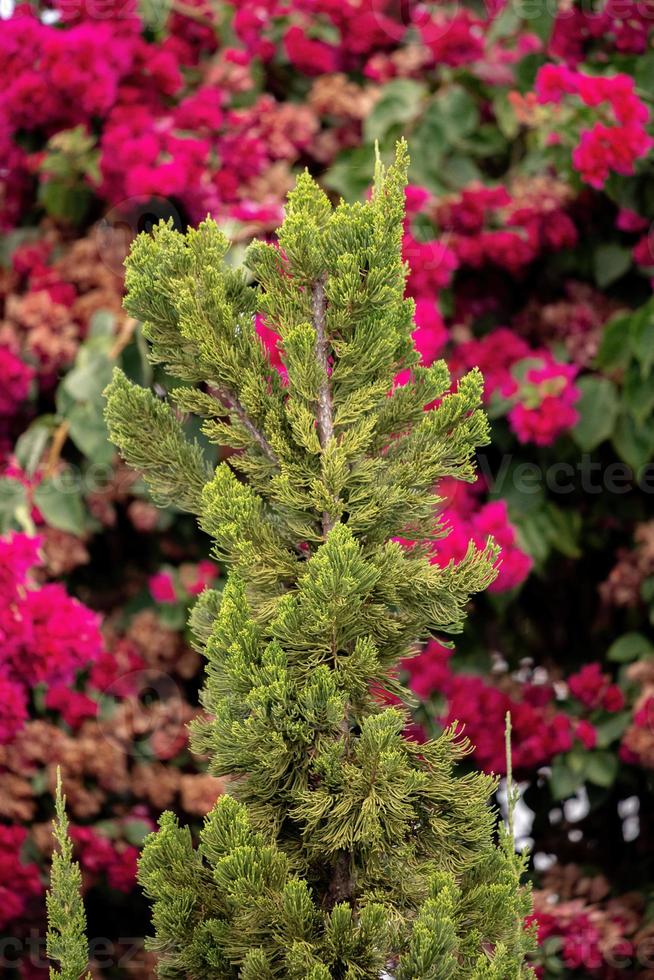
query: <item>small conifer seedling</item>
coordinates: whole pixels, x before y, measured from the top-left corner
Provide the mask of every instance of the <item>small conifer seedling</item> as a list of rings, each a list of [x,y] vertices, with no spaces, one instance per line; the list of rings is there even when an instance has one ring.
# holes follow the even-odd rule
[[[229,787],[208,815],[197,844],[170,812],[145,843],[138,878],[153,904],[154,938],[160,978],[235,980],[514,980],[532,975],[525,958],[532,940],[523,923],[531,902],[520,881],[523,864],[489,804],[495,780],[481,773],[456,774],[456,765],[469,747],[452,729],[421,745],[405,737],[410,696],[399,681],[398,664],[431,634],[460,630],[469,597],[492,582],[498,557],[493,543],[441,568],[431,560],[442,530],[435,488],[442,477],[474,480],[474,448],[488,439],[487,421],[479,407],[483,380],[476,369],[460,380],[453,394],[445,363],[422,368],[412,340],[414,305],[404,294],[406,270],[401,257],[407,154],[403,143],[387,172],[378,161],[370,200],[335,207],[307,173],[299,177],[275,244],[254,242],[245,256],[251,278],[224,263],[228,242],[212,219],[183,234],[164,224],[137,239],[127,262],[127,312],[142,321],[152,360],[181,382],[170,394],[173,409],[117,371],[106,395],[109,432],[127,462],[142,471],[155,500],[194,512],[229,574],[223,593],[205,590],[192,615],[192,629],[208,664],[203,696],[206,719],[193,727],[193,742]],[[187,439],[179,419],[188,412],[203,417],[206,438],[236,451],[211,472],[199,445]],[[257,311],[279,335],[283,370],[275,371],[254,327]]]
[[[68,822],[65,807],[65,798],[62,793],[60,773],[58,771],[56,794],[56,818],[53,822],[53,835],[57,848],[52,857],[51,886],[46,898],[48,918],[48,931],[46,941],[46,951],[49,958],[61,964],[61,969],[50,968],[50,980],[91,980],[91,974],[86,971],[89,957],[88,943],[86,937],[86,917],[81,896],[81,872],[78,864],[72,858],[72,843],[68,831]]]

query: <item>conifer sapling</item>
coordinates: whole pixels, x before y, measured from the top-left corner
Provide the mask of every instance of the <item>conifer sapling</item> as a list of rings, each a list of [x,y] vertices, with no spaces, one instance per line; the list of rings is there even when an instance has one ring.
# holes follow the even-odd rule
[[[51,886],[46,898],[48,918],[48,929],[46,943],[47,957],[60,963],[62,969],[50,968],[50,980],[78,980],[82,977],[91,980],[91,974],[86,972],[89,956],[86,935],[86,917],[80,893],[81,883],[81,873],[78,863],[72,859],[72,842],[68,833],[68,823],[65,807],[65,797],[62,792],[60,773],[58,771],[56,793],[56,818],[53,822],[53,836],[58,849],[52,855]]]
[[[224,262],[228,243],[213,220],[183,234],[164,224],[137,239],[127,262],[127,311],[142,321],[152,360],[181,382],[169,393],[174,410],[117,371],[107,393],[107,421],[112,439],[128,463],[142,471],[155,500],[194,512],[229,574],[222,594],[206,589],[192,615],[192,629],[207,662],[203,721],[193,726],[193,740],[217,776],[228,777],[228,789],[207,817],[197,845],[170,812],[144,846],[138,878],[153,903],[154,939],[161,978],[268,980],[360,980],[391,975],[399,980],[512,980],[532,975],[524,960],[532,939],[523,922],[531,903],[519,880],[524,864],[488,806],[495,781],[482,773],[455,774],[468,745],[451,730],[421,745],[404,737],[410,696],[399,680],[398,664],[429,634],[461,630],[469,596],[487,586],[496,574],[497,552],[492,543],[443,568],[432,563],[434,544],[443,534],[435,488],[442,477],[474,480],[474,448],[488,440],[487,422],[480,408],[482,378],[476,370],[461,379],[454,394],[444,362],[421,368],[412,339],[414,305],[404,294],[406,270],[400,256],[408,153],[402,143],[388,172],[377,162],[373,192],[367,203],[333,205],[307,173],[299,177],[275,244],[253,242],[245,259],[253,281]],[[201,416],[208,440],[237,450],[211,472],[198,444],[188,440],[179,418],[186,412]],[[254,328],[257,311],[279,335],[284,371],[274,370]],[[400,371],[411,377],[402,387],[393,382]]]

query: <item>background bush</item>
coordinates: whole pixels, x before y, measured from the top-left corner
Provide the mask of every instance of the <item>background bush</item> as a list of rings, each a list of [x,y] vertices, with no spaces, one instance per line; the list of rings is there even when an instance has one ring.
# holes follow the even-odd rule
[[[156,512],[106,440],[101,395],[114,364],[164,397],[168,381],[146,361],[139,326],[121,310],[122,261],[133,235],[165,217],[181,229],[211,213],[240,244],[274,231],[294,172],[306,165],[334,196],[358,197],[368,184],[375,140],[387,158],[399,134],[408,138],[413,162],[404,247],[417,309],[415,338],[425,364],[443,355],[457,376],[477,363],[484,373],[494,443],[479,459],[482,476],[470,490],[441,487],[451,534],[438,545],[438,562],[461,558],[468,541],[495,535],[504,552],[493,594],[480,599],[454,651],[435,641],[405,667],[423,704],[416,715],[416,737],[457,718],[477,746],[471,765],[503,771],[503,714],[513,712],[515,767],[524,787],[524,834],[531,841],[543,977],[654,977],[652,774],[654,767],[654,511],[654,312],[650,277],[654,272],[650,101],[654,95],[653,6],[612,0],[594,5],[397,3],[384,0],[258,0],[254,2],[66,0],[48,10],[20,6],[0,26],[0,210],[4,229],[0,337],[0,590],[0,922],[3,962],[36,977],[55,765],[61,760],[76,844],[85,875],[91,929],[110,909],[121,948],[97,946],[98,974],[151,975],[150,962],[128,942],[146,928],[145,906],[133,879],[137,847],[165,806],[197,826],[221,785],[199,770],[187,749],[185,723],[196,714],[200,664],[185,635],[186,610],[204,584],[220,576],[190,518],[173,507]],[[279,363],[275,334],[261,321],[257,328],[274,364]]]

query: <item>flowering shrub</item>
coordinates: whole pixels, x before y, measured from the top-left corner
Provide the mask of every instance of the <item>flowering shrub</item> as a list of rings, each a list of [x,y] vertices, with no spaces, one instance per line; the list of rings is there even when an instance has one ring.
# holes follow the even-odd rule
[[[480,456],[481,478],[463,493],[442,482],[444,539],[439,542],[438,561],[455,560],[492,533],[503,548],[498,578],[452,651],[435,641],[405,665],[420,706],[415,724],[428,732],[456,719],[477,745],[471,763],[503,773],[502,717],[512,710],[515,764],[530,809],[543,977],[644,977],[652,970],[647,899],[652,890],[651,781],[654,764],[654,526],[650,520],[654,447],[654,247],[651,184],[654,21],[650,4],[606,1],[522,12],[501,1],[484,7],[384,0],[279,0],[172,4],[79,4],[58,0],[46,17],[21,4],[0,29],[0,64],[5,82],[0,118],[0,212],[6,237],[0,281],[0,545],[3,554],[0,671],[0,879],[17,882],[12,902],[0,900],[8,931],[25,935],[37,920],[55,762],[60,759],[91,905],[109,900],[117,887],[128,924],[142,906],[132,882],[134,848],[165,805],[199,818],[218,788],[193,769],[185,748],[184,723],[196,712],[198,660],[185,635],[185,612],[202,586],[216,575],[199,534],[182,513],[151,508],[138,481],[114,460],[101,417],[103,389],[114,363],[163,396],[169,380],[145,360],[139,328],[121,312],[122,260],[133,235],[162,217],[181,227],[210,213],[243,243],[276,227],[293,170],[306,165],[332,194],[359,197],[367,181],[376,140],[386,157],[400,133],[408,137],[413,162],[403,243],[416,307],[414,339],[424,366],[444,356],[455,378],[480,365],[494,447]],[[256,326],[274,367],[280,368],[278,338],[263,321]]]
[[[2,653],[0,684],[2,692],[0,715],[0,743],[10,742],[23,725],[28,715],[27,704],[31,693],[44,683],[51,691],[72,682],[77,671],[93,663],[102,650],[98,618],[76,600],[69,597],[61,584],[49,583],[39,588],[29,588],[28,575],[38,561],[39,540],[15,533],[0,541],[2,611],[0,622]]]
[[[444,480],[440,488],[443,501],[442,522],[447,535],[434,550],[434,561],[445,567],[450,561],[458,562],[464,557],[470,541],[480,546],[491,536],[501,545],[501,557],[498,563],[498,576],[488,589],[492,592],[502,592],[516,588],[525,580],[532,566],[532,562],[528,554],[517,545],[515,528],[510,522],[505,501],[499,500],[486,502],[479,505],[478,494],[461,490],[460,486]]]
[[[558,106],[567,97],[576,96],[583,106],[599,109],[600,121],[605,111],[608,117],[607,122],[597,121],[588,129],[581,130],[579,142],[572,152],[573,165],[585,182],[598,189],[603,187],[611,171],[624,175],[633,175],[636,161],[644,156],[654,143],[645,128],[649,118],[648,108],[635,93],[634,78],[623,74],[599,77],[574,71],[562,65],[546,64],[538,71],[535,86],[539,103]],[[553,133],[547,138],[554,143],[558,142],[558,137]]]
[[[21,851],[28,832],[19,826],[1,826],[0,831],[0,866],[2,870],[2,885],[0,885],[0,896],[2,896],[2,911],[0,919],[0,927],[4,930],[15,920],[27,913],[31,898],[42,895],[42,886],[38,865],[21,859]]]

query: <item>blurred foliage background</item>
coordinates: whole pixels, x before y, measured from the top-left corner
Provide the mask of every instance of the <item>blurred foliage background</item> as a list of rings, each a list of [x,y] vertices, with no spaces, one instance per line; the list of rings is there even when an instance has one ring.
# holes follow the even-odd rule
[[[221,575],[193,521],[172,507],[158,512],[109,446],[102,416],[102,393],[114,364],[164,398],[169,380],[147,362],[139,325],[122,313],[122,262],[133,236],[165,218],[181,229],[210,213],[232,237],[234,264],[252,236],[273,236],[294,173],[306,166],[334,197],[359,198],[368,186],[376,141],[387,158],[400,134],[408,138],[412,159],[404,248],[416,310],[415,339],[424,364],[444,356],[456,378],[476,363],[483,369],[494,442],[479,458],[480,478],[472,488],[440,487],[451,533],[434,552],[437,563],[460,559],[468,542],[494,535],[504,551],[494,590],[477,601],[454,651],[435,640],[405,668],[420,702],[414,736],[458,719],[477,746],[469,764],[503,773],[503,715],[513,713],[515,767],[523,790],[521,833],[531,846],[542,977],[654,978],[652,773],[654,769],[654,362],[652,125],[654,6],[645,0],[600,0],[596,3],[463,3],[332,0],[62,0],[49,6],[16,6],[0,23],[0,219],[2,223],[0,353],[0,955],[6,975],[43,976],[40,948],[56,763],[61,763],[77,851],[84,873],[92,938],[110,910],[115,932],[94,945],[97,976],[152,976],[152,964],[140,946],[148,914],[134,878],[138,847],[163,808],[171,807],[196,828],[222,788],[188,752],[185,725],[196,713],[201,665],[189,642],[185,619],[196,594]],[[261,320],[257,330],[274,366],[281,368],[274,329]]]

